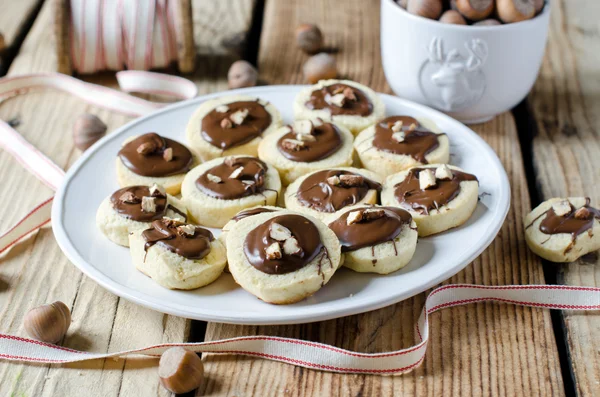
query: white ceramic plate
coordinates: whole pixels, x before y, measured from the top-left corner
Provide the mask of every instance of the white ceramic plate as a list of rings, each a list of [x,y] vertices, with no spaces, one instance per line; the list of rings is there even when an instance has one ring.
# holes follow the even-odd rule
[[[465,225],[435,236],[420,239],[413,259],[404,269],[386,276],[356,273],[345,268],[339,270],[327,285],[310,298],[296,304],[278,306],[265,303],[254,297],[235,284],[231,275],[224,273],[217,281],[206,287],[191,291],[174,291],[163,288],[135,269],[131,262],[128,249],[113,244],[97,228],[95,222],[96,210],[103,199],[118,189],[115,172],[115,157],[123,141],[128,137],[149,132],[156,132],[185,143],[185,128],[187,121],[200,103],[210,98],[237,93],[257,96],[274,104],[281,111],[285,122],[291,122],[293,114],[292,107],[294,97],[303,86],[269,86],[218,93],[176,104],[148,116],[135,120],[104,138],[87,151],[68,171],[64,183],[56,194],[52,211],[52,223],[55,236],[62,250],[73,263],[88,276],[110,291],[126,299],[162,312],[199,320],[244,324],[291,324],[324,320],[373,310],[395,303],[419,293],[454,275],[480,254],[492,241],[503,223],[509,207],[510,190],[507,176],[497,156],[487,144],[469,128],[441,113],[420,105],[388,95],[382,95],[388,115],[397,114],[428,118],[437,124],[450,138],[452,163],[479,177],[481,198],[473,215]]]

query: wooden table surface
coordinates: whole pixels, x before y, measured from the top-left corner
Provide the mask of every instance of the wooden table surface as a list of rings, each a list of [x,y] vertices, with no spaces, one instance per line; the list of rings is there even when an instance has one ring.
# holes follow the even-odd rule
[[[600,317],[597,313],[557,312],[489,303],[480,303],[437,312],[431,316],[431,339],[424,364],[410,374],[394,377],[330,374],[249,357],[203,354],[207,381],[195,394],[237,396],[328,395],[379,396],[395,395],[452,396],[501,396],[600,395]],[[512,206],[499,235],[483,254],[446,283],[472,283],[489,285],[547,283],[596,286],[600,276],[600,262],[596,252],[564,267],[544,262],[527,250],[521,217],[541,201],[554,196],[587,195],[600,205],[600,24],[600,3],[596,0],[551,0],[552,16],[549,40],[539,79],[527,100],[516,108],[474,128],[499,155],[512,185]],[[151,311],[112,295],[79,272],[60,251],[49,228],[44,228],[0,258],[0,332],[25,336],[21,319],[30,308],[59,299],[71,307],[74,320],[63,346],[97,352],[113,351],[162,342],[211,340],[240,335],[264,334],[300,338],[364,352],[378,352],[410,346],[414,340],[413,325],[424,302],[425,293],[381,310],[325,322],[291,326],[238,326],[192,321]],[[299,22],[317,23],[324,32],[327,47],[335,50],[341,75],[383,92],[390,92],[379,59],[379,0],[193,0],[199,69],[189,78],[197,84],[201,94],[227,89],[226,75],[229,65],[239,56],[257,64],[261,79],[267,84],[304,83],[301,68],[307,57],[293,45],[293,30]],[[108,360],[69,365],[28,365],[0,362],[0,396],[145,396],[170,394],[158,384],[155,359]],[[3,102],[0,107],[0,119],[20,121],[17,131],[66,170],[79,156],[69,136],[73,120],[84,111],[99,115],[112,130],[131,120],[54,91],[38,91]],[[51,0],[1,0],[0,5],[0,32],[4,30],[7,48],[1,70],[9,76],[58,70],[52,33]],[[0,230],[6,229],[52,192],[21,167],[8,153],[0,151]],[[116,86],[112,73],[83,78],[96,83]]]

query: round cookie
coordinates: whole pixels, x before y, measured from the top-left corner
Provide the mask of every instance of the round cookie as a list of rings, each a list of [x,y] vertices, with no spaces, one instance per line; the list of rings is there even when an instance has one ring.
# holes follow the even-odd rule
[[[376,174],[367,170],[349,167],[338,167],[330,169],[316,171],[301,177],[289,185],[284,195],[286,208],[315,217],[325,222],[340,215],[343,210],[363,204],[376,204],[378,200],[378,194],[381,189],[381,178]]]
[[[171,289],[195,289],[209,284],[216,280],[222,273],[226,263],[226,250],[219,240],[215,239],[210,231],[201,227],[165,218],[152,222],[151,227],[142,231],[135,231],[129,236],[130,250],[133,263],[138,270],[150,277],[161,286]]]
[[[234,224],[245,218],[263,213],[274,212],[282,210],[283,208],[275,206],[257,206],[240,211],[223,226],[222,231],[218,238],[222,242],[225,247],[226,245],[226,238],[228,231],[232,228]]]
[[[355,271],[372,273],[387,274],[398,270],[410,262],[416,249],[418,236],[417,227],[409,212],[397,207],[386,207],[361,206],[348,209],[344,209],[339,217],[328,224],[340,241],[344,258],[343,265]]]
[[[198,161],[190,150],[183,145],[173,140],[161,136],[155,133],[149,133],[131,138],[125,141],[116,159],[116,169],[118,182],[121,187],[140,185],[149,186],[155,184],[165,187],[167,193],[174,195],[179,194],[182,182],[186,174]]]
[[[242,96],[226,96],[204,102],[195,112],[188,123],[186,130],[187,141],[192,148],[197,151],[203,161],[233,155],[242,155],[257,156],[257,150],[262,138],[278,129],[281,125],[281,115],[274,105],[254,97]]]
[[[258,148],[259,158],[272,164],[279,172],[284,185],[288,185],[301,176],[313,171],[326,168],[345,166],[351,165],[353,160],[353,136],[346,128],[328,122],[303,120],[295,122],[292,126],[284,126],[271,135],[264,137]]]
[[[449,141],[446,134],[436,131],[437,127],[426,121],[420,123],[417,119],[407,116],[392,116],[381,120],[359,133],[354,142],[354,146],[362,164],[365,168],[376,172],[384,177],[418,165],[430,164],[444,164],[449,162]],[[422,124],[428,124],[427,128]]]
[[[96,214],[96,224],[106,237],[118,245],[129,247],[129,234],[135,231],[147,229],[152,221],[165,217],[183,220],[187,220],[187,211],[178,199],[165,193],[165,189],[155,185],[151,187],[145,186],[132,186],[120,189],[101,202]]]
[[[436,234],[465,223],[474,211],[478,201],[478,182],[475,176],[464,172],[456,166],[433,164],[416,167],[389,176],[384,183],[381,197],[382,205],[389,206],[398,206],[410,212],[418,227],[418,232],[420,237]]]
[[[222,227],[241,210],[261,205],[275,205],[281,190],[281,183],[276,168],[254,157],[244,156],[230,156],[223,158],[218,158],[199,165],[187,174],[182,185],[182,200],[193,220],[204,226],[213,227]]]
[[[245,218],[234,224],[227,236],[227,257],[230,271],[237,283],[247,291],[266,302],[276,304],[290,304],[300,301],[313,294],[328,282],[340,265],[341,255],[340,243],[334,233],[324,224],[317,219],[286,210],[271,213],[264,213]]]
[[[590,252],[600,249],[600,210],[590,206],[590,199],[582,197],[571,197],[567,198],[552,198],[542,203],[528,214],[524,218],[526,242],[532,251],[541,257],[553,262],[572,262]]]
[[[317,84],[304,89],[296,97],[294,103],[294,115],[296,119],[304,119],[313,120],[320,119],[344,126],[355,135],[385,116],[385,107],[378,95],[368,87],[349,80],[321,80]]]

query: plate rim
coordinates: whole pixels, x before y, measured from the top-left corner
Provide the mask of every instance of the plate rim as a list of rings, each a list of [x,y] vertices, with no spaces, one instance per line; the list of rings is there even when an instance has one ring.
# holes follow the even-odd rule
[[[63,223],[64,205],[64,196],[73,177],[86,162],[106,143],[118,137],[133,126],[143,121],[172,111],[176,109],[226,95],[236,95],[240,94],[257,95],[270,91],[297,91],[310,85],[271,85],[216,92],[168,105],[159,110],[132,120],[101,139],[86,151],[72,164],[55,194],[52,207],[52,227],[55,238],[60,248],[72,264],[89,277],[111,293],[140,305],[162,313],[209,322],[251,325],[275,325],[308,323],[326,320],[373,311],[405,300],[429,289],[459,272],[480,255],[495,239],[507,216],[511,202],[511,188],[507,173],[496,153],[484,139],[467,126],[439,111],[417,103],[392,95],[377,92],[377,94],[389,100],[398,102],[402,106],[414,109],[431,116],[434,122],[442,119],[445,123],[461,129],[481,144],[499,172],[500,180],[499,214],[490,223],[491,231],[474,252],[452,267],[432,278],[426,283],[404,289],[402,293],[390,295],[383,299],[349,308],[340,308],[317,314],[297,314],[289,317],[280,312],[270,313],[261,313],[259,318],[254,317],[250,319],[219,314],[220,312],[200,313],[172,306],[164,306],[144,298],[148,294],[121,284],[113,280],[87,262],[79,253],[68,236]]]

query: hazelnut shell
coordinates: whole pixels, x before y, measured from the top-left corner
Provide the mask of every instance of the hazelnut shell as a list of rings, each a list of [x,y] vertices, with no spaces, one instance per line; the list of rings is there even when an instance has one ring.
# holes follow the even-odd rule
[[[92,114],[82,114],[75,122],[73,126],[73,138],[75,146],[82,151],[84,151],[104,136],[107,130],[106,124],[96,116]]]
[[[203,362],[197,354],[180,347],[174,347],[165,351],[160,358],[158,373],[162,385],[168,390],[177,394],[189,392],[197,388],[202,384],[204,376],[204,371]]]
[[[316,25],[310,24],[300,24],[296,29],[296,40],[298,47],[308,54],[313,54],[318,52],[322,48],[323,40],[323,36],[321,31]]]
[[[337,67],[335,58],[331,55],[326,53],[320,53],[309,58],[305,63],[303,67],[304,75],[307,81],[313,84],[317,83],[319,80],[328,79],[332,79],[337,77]]]
[[[438,19],[441,14],[443,9],[442,0],[408,0],[407,6],[406,8],[409,13],[421,16],[430,19]]]
[[[255,67],[248,62],[243,60],[238,60],[231,65],[228,74],[228,85],[230,89],[249,87],[256,86],[258,79],[258,72]]]
[[[35,339],[49,343],[58,343],[66,334],[71,322],[71,314],[69,308],[62,302],[58,301],[51,304],[43,305],[32,309],[24,316],[24,327],[28,334]]]

